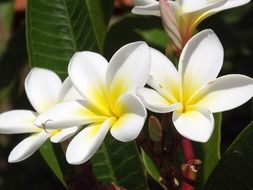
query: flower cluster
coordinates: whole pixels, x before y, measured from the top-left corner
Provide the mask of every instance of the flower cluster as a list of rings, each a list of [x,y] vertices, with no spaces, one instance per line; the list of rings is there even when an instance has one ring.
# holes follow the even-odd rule
[[[133,13],[141,15],[149,15],[160,16],[165,30],[169,36],[173,41],[176,49],[180,51],[187,42],[191,37],[195,31],[198,24],[208,17],[214,14],[224,10],[240,6],[250,2],[250,0],[197,0],[174,0],[176,1],[168,0],[160,0],[159,2],[155,0],[134,0],[135,6],[132,10]]]
[[[9,157],[9,162],[16,162],[24,160],[30,156],[48,139],[55,143],[61,142],[73,136],[68,146],[66,152],[67,161],[71,164],[81,164],[90,159],[100,146],[108,132],[116,139],[123,142],[134,140],[138,136],[144,125],[147,115],[146,108],[153,112],[160,113],[173,112],[172,119],[176,130],[183,136],[191,140],[199,142],[206,142],[212,134],[214,126],[214,119],[212,113],[226,111],[239,106],[248,101],[253,95],[253,79],[244,75],[234,74],[223,76],[217,78],[223,63],[223,48],[216,34],[211,30],[205,30],[198,33],[183,43],[182,52],[179,59],[178,70],[167,57],[157,50],[150,47],[144,42],[136,42],[125,45],[114,54],[109,62],[103,57],[97,53],[86,51],[75,53],[69,63],[67,79],[62,83],[59,77],[52,71],[40,68],[33,68],[25,79],[25,90],[28,98],[35,111],[27,110],[14,110],[0,114],[0,133],[10,134],[19,133],[32,133],[12,150]],[[198,1],[201,3],[196,5],[190,0],[180,1],[167,1],[167,4],[176,9],[182,23],[176,24],[179,31],[189,30],[184,28],[186,20],[194,24],[192,28],[204,18],[215,12],[241,4],[247,1],[242,1],[238,4],[233,1]],[[151,0],[147,0],[142,4],[134,9],[133,12],[144,13],[151,13],[158,16],[159,2]],[[166,1],[160,0],[162,5]],[[187,20],[184,15],[188,15]]]

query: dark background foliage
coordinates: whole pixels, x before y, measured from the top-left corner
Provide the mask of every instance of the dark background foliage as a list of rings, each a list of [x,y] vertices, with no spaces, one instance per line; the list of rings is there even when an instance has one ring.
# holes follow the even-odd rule
[[[12,109],[32,109],[25,95],[23,87],[23,81],[26,74],[29,69],[27,57],[25,29],[25,13],[22,6],[11,10],[7,18],[1,14],[2,9],[0,9],[0,112]],[[216,33],[221,41],[225,50],[225,60],[221,75],[235,73],[244,74],[253,77],[253,2],[245,6],[225,11],[215,15],[207,19],[200,25],[198,29],[212,28]],[[15,164],[9,164],[7,161],[8,155],[14,146],[23,139],[27,135],[0,135],[0,189],[3,190],[46,190],[60,190],[64,188],[51,171],[38,152],[28,159],[22,162]],[[163,51],[165,43],[169,41],[166,36],[162,31],[160,19],[152,17],[139,17],[129,14],[130,7],[117,6],[113,12],[113,16],[104,47],[104,54],[108,60],[116,50],[123,45],[129,42],[145,39],[153,46]],[[252,101],[234,110],[224,112],[222,122],[222,152],[228,147],[237,136],[242,129],[253,119],[253,105]],[[0,1],[0,7],[3,7],[12,1]],[[152,30],[155,28],[159,28],[159,30]]]

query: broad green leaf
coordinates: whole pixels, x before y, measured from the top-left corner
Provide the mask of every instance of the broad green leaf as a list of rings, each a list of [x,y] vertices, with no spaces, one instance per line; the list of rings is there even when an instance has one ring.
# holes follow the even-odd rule
[[[65,77],[67,72],[67,66],[74,52],[84,50],[90,50],[100,52],[102,52],[103,41],[106,34],[106,26],[109,17],[110,13],[103,12],[103,6],[107,5],[100,0],[30,0],[28,3],[27,17],[26,18],[27,40],[29,59],[31,66],[43,67],[51,69],[58,73],[61,77]],[[112,6],[112,2],[108,4]]]
[[[200,159],[202,162],[198,176],[198,184],[199,184],[198,188],[202,190],[204,185],[213,169],[216,165],[220,158],[220,152],[221,132],[221,121],[222,117],[221,113],[216,113],[218,114],[214,114],[215,122],[214,132],[213,133],[211,137],[207,143],[195,143],[194,146],[196,153],[196,158]]]
[[[50,141],[48,141],[40,148],[40,152],[44,159],[60,181],[61,181],[64,186],[66,187],[66,185],[64,181],[63,174],[60,167],[56,156],[52,145]]]
[[[132,190],[144,190],[148,189],[144,171],[140,159],[139,152],[136,145],[134,141],[133,142],[123,143],[116,140],[110,136],[108,136],[100,148],[95,155],[91,159],[93,167],[93,170],[97,178],[101,181],[106,183],[110,183],[112,182],[116,184]]]
[[[165,49],[166,47],[170,42],[168,36],[163,29],[159,28],[152,28],[154,29],[144,30],[140,30],[138,29],[136,30],[138,34],[142,36],[142,37],[145,41],[153,46],[157,47],[161,49]]]
[[[160,43],[158,44],[153,44],[151,43],[158,39],[157,38],[154,34],[155,31],[161,29],[162,27],[160,19],[155,17],[143,17],[137,16],[130,14],[126,14],[128,15],[122,16],[120,20],[114,23],[113,24],[110,28],[108,32],[108,33],[104,47],[104,51],[107,58],[111,58],[111,57],[119,48],[128,43],[135,41],[144,40],[149,39],[148,43],[149,43],[153,46],[151,47],[160,48],[164,51],[164,47],[161,48]],[[148,31],[147,33],[143,34],[144,31]]]
[[[205,190],[253,190],[253,181],[252,179],[253,167],[253,123],[252,121],[248,126],[248,127],[244,129],[232,144],[226,151],[222,157],[218,164],[214,169],[209,178],[204,189]]]

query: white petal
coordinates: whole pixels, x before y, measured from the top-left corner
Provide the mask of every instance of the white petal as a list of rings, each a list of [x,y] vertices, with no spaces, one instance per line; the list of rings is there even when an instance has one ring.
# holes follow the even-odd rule
[[[65,128],[87,124],[104,120],[105,117],[100,116],[102,117],[96,115],[91,108],[89,110],[89,106],[86,101],[77,100],[75,101],[71,101],[58,104],[55,106],[49,109],[48,111],[41,114],[37,117],[35,121],[35,125],[41,128],[52,129]]]
[[[191,105],[195,103],[199,106],[208,108],[210,111],[215,112],[220,112],[232,109],[241,105],[248,101],[253,95],[253,79],[249,77],[242,75],[227,75],[222,77],[221,77],[211,82],[201,89],[191,102]]]
[[[123,94],[132,90],[136,90],[136,88],[144,86],[148,79],[150,70],[150,52],[149,48],[146,43],[142,42],[131,43],[126,45],[121,48],[115,53],[110,61],[106,76],[107,87],[109,88],[109,96],[111,102],[115,102],[119,96]]]
[[[181,105],[180,103],[176,103],[174,104],[170,102],[163,97],[155,91],[151,89],[145,88],[141,88],[137,90],[137,92],[140,97],[142,101],[149,110],[154,112],[161,113],[167,113],[175,110],[180,109]]]
[[[77,164],[81,164],[89,160],[95,153],[103,141],[111,125],[112,120],[108,119],[102,124],[97,124],[91,125],[82,130],[81,132],[77,134],[69,144],[66,151],[66,158],[69,163],[77,165]]]
[[[41,145],[49,138],[50,134],[43,131],[42,132],[34,134],[26,138],[17,145],[11,152],[8,159],[8,162],[13,163],[22,161],[31,156],[34,152],[38,150]]]
[[[185,99],[189,98],[199,89],[204,85],[210,81],[216,78],[222,66],[223,62],[223,48],[218,38],[215,33],[211,30],[205,30],[200,32],[190,39],[184,48],[180,57],[179,64],[179,72],[181,76],[183,84],[183,94]]]
[[[250,0],[227,0],[226,3],[221,6],[218,7],[211,10],[209,11],[212,12],[213,14],[227,9],[228,9],[241,6],[246,4],[250,2]]]
[[[84,99],[83,98],[74,87],[72,82],[70,78],[68,76],[64,81],[58,97],[59,102],[62,101],[68,101],[80,99]]]
[[[227,0],[197,0],[199,1],[193,0],[179,0],[179,2],[183,10],[183,12],[188,13],[203,10],[209,9],[223,5]]]
[[[132,13],[140,15],[149,15],[160,16],[160,12],[159,3],[157,2],[153,2],[155,3],[144,5],[140,5],[136,6],[132,9]]]
[[[150,86],[158,91],[161,87],[164,91],[166,91],[174,97],[168,98],[172,101],[175,101],[175,99],[179,99],[179,76],[178,72],[175,67],[169,59],[164,55],[160,52],[150,47],[151,51],[151,72],[150,70],[151,79],[147,82]]]
[[[79,130],[79,127],[77,126],[73,127],[72,127],[60,130],[59,132],[56,132],[56,134],[52,135],[50,139],[52,141],[50,142],[56,143],[58,143],[62,142],[71,137]]]
[[[37,113],[27,110],[15,110],[6,112],[0,114],[0,133],[8,134],[25,133],[37,132],[41,130],[34,125],[35,118],[36,120]]]
[[[207,142],[208,140],[211,136],[213,131],[214,125],[214,120],[213,116],[211,112],[205,109],[201,108],[197,109],[199,110],[194,110],[188,111],[185,113],[173,112],[173,116],[172,119],[175,127],[178,132],[183,136],[191,140],[199,142]]]
[[[118,107],[119,118],[113,125],[110,131],[113,137],[120,141],[125,142],[126,142],[130,141],[134,139],[138,136],[140,132],[143,127],[146,117],[147,113],[145,107],[137,97],[131,94],[125,94],[119,98],[116,104],[117,109]]]
[[[155,0],[133,0],[134,5],[137,6],[142,6],[155,3],[157,1]]]
[[[28,98],[30,102],[34,108],[37,112],[41,113],[47,110],[48,108],[57,103],[58,99],[58,95],[60,91],[62,84],[62,83],[59,77],[53,72],[51,70],[39,68],[33,68],[30,72],[26,78],[25,83],[25,90]]]
[[[105,99],[105,76],[108,65],[108,63],[105,58],[98,54],[91,52],[86,51],[75,53],[70,62],[68,70],[69,71],[69,75],[73,84],[80,94],[88,101],[99,108],[103,111],[107,113],[108,112],[107,107],[107,102]]]

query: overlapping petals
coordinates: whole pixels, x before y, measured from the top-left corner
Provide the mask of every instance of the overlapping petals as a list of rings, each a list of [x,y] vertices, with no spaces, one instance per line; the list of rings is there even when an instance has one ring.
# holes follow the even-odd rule
[[[136,138],[140,132],[144,124],[147,113],[143,104],[136,95],[136,89],[144,86],[149,77],[150,67],[150,50],[146,43],[142,42],[136,42],[125,45],[116,52],[108,63],[102,56],[96,53],[88,52],[77,52],[72,58],[69,65],[69,76],[74,86],[84,99],[83,101],[76,100],[58,104],[50,109],[46,112],[38,116],[35,123],[39,126],[43,126],[43,121],[48,121],[46,125],[47,130],[70,128],[73,125],[86,125],[86,127],[78,133],[70,143],[66,154],[68,162],[72,164],[79,164],[86,161],[96,152],[103,140],[109,130],[114,137],[119,140],[125,142],[130,141]]]
[[[173,111],[173,122],[178,132],[183,136],[192,140],[200,142],[206,142],[210,137],[212,133],[214,125],[212,112],[219,112],[228,110],[239,106],[248,101],[253,95],[253,79],[243,75],[227,75],[216,79],[221,68],[223,60],[223,48],[218,38],[212,30],[204,30],[196,35],[188,41],[183,50],[179,62],[178,73],[169,60],[163,55],[152,50],[151,75],[148,83],[154,90],[146,88],[139,89],[138,93],[148,109],[155,112],[163,113]],[[159,63],[154,60],[161,60]],[[175,78],[170,80],[168,77]]]
[[[25,80],[25,90],[29,100],[32,105],[37,112],[35,112],[28,110],[16,110],[5,112],[0,115],[0,133],[8,134],[19,133],[33,133],[22,141],[14,148],[10,154],[9,158],[9,162],[18,162],[23,160],[27,158],[33,154],[49,137],[52,142],[60,142],[68,138],[76,133],[79,129],[79,127],[72,127],[68,129],[52,130],[46,130],[45,127],[46,123],[50,121],[44,120],[41,124],[42,128],[38,128],[35,124],[35,120],[38,116],[40,114],[46,111],[46,110],[59,102],[69,100],[78,99],[81,97],[77,95],[75,88],[74,90],[68,78],[63,84],[58,76],[53,72],[49,70],[40,68],[33,68],[28,75]]]
[[[148,15],[161,16],[162,20],[165,30],[170,37],[173,41],[177,49],[181,50],[183,47],[193,34],[198,24],[205,19],[210,16],[218,12],[228,9],[240,6],[250,2],[250,0],[215,0],[211,1],[207,0],[200,0],[196,1],[192,0],[179,0],[175,1],[169,0],[160,0],[159,2],[155,0],[147,0],[142,2],[135,0],[135,6],[132,10],[133,13],[143,15]]]

